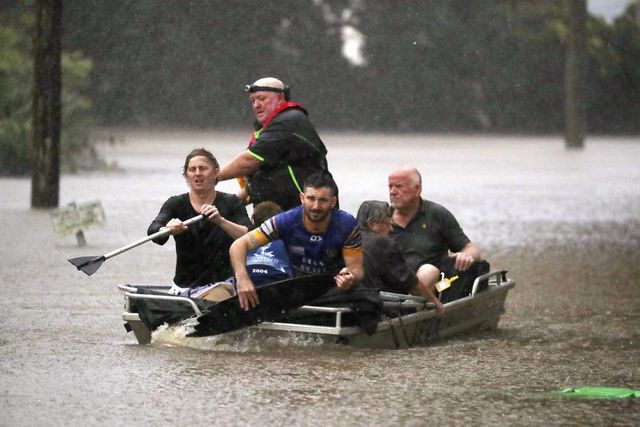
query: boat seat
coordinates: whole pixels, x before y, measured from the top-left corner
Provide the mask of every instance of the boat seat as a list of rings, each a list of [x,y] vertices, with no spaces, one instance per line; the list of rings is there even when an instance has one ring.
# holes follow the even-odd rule
[[[445,277],[450,278],[454,276],[458,276],[457,280],[453,281],[450,287],[439,293],[438,298],[445,304],[452,301],[469,296],[472,291],[474,282],[476,278],[489,272],[490,268],[489,262],[482,260],[473,263],[469,269],[463,272],[458,271],[453,265],[453,259],[449,259],[444,269]],[[480,281],[476,292],[482,292],[488,289],[488,284],[489,280],[485,279]]]

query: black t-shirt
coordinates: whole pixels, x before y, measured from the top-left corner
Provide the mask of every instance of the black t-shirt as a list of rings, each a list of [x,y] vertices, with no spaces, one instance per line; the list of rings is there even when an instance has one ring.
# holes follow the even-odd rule
[[[250,187],[251,200],[254,205],[262,201],[268,200],[278,203],[285,211],[300,204],[299,196],[305,178],[314,173],[327,168],[326,156],[327,152],[325,147],[306,114],[298,108],[289,108],[276,115],[265,129],[261,131],[253,144],[247,151],[261,162],[259,169],[251,176]]]
[[[182,287],[195,287],[225,280],[234,273],[230,265],[229,248],[233,241],[231,237],[218,226],[204,219],[188,226],[188,230],[180,234],[174,236],[177,256],[174,283]],[[188,193],[180,195],[170,197],[163,205],[159,213],[148,228],[148,235],[155,233],[174,217],[183,221],[198,215],[191,205]],[[213,204],[219,211],[221,216],[234,223],[252,228],[245,206],[240,199],[233,195],[217,191],[215,200]],[[168,239],[168,235],[154,240],[154,242],[163,245]]]

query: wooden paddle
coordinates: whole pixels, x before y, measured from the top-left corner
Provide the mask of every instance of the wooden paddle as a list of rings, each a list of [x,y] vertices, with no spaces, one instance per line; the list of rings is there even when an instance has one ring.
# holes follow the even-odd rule
[[[170,229],[166,229],[157,232],[144,238],[134,242],[101,256],[88,256],[72,258],[68,260],[72,264],[85,273],[90,276],[98,270],[104,261],[156,238],[170,234]],[[205,217],[202,215],[198,215],[183,222],[184,225],[189,225],[198,221],[199,221]]]

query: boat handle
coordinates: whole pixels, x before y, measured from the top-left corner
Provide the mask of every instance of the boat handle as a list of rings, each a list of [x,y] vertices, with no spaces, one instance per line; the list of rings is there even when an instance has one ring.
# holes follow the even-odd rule
[[[495,282],[497,286],[501,286],[500,285],[502,281],[507,281],[506,275],[507,271],[505,270],[494,270],[482,275],[478,276],[474,281],[471,293],[471,298],[476,294],[480,281],[491,278],[491,277],[495,277]]]
[[[164,295],[158,295],[140,294],[129,292],[124,293],[128,298],[135,299],[167,300],[170,301],[183,302],[191,306],[196,316],[200,316],[203,314],[195,302],[187,297]]]

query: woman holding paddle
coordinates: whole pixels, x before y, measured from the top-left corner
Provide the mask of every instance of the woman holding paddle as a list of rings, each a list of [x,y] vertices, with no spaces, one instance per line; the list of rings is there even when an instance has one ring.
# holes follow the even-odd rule
[[[191,151],[184,161],[183,174],[189,187],[189,192],[169,198],[163,205],[158,214],[149,227],[147,234],[152,234],[162,230],[169,230],[168,234],[152,239],[155,243],[163,245],[172,234],[175,240],[177,259],[172,293],[187,296],[193,295],[197,288],[224,280],[233,274],[229,258],[229,249],[233,241],[247,232],[252,226],[243,203],[237,196],[219,191],[215,188],[220,170],[219,165],[214,155],[202,147]],[[187,226],[183,222],[198,215],[203,215],[204,221],[199,221]]]

